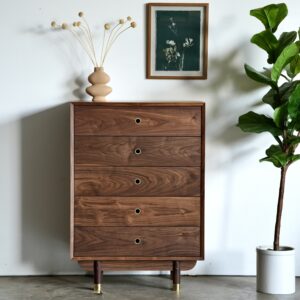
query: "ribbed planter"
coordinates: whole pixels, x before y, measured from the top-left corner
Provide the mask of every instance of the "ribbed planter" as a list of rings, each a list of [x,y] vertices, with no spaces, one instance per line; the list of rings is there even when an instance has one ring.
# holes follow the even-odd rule
[[[263,246],[259,246],[256,250],[257,250],[257,291],[260,292],[270,294],[291,294],[295,293],[295,252],[294,248],[285,246],[281,247],[279,251],[272,250],[272,247]]]

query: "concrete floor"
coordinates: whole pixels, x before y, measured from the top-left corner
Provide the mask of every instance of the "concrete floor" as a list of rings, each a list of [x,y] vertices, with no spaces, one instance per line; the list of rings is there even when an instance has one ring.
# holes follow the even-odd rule
[[[192,277],[190,276],[182,276],[181,292],[179,296],[174,292],[170,290],[171,282],[169,278],[165,276],[104,276],[103,288],[105,292],[101,296],[93,294],[92,289],[92,277],[84,276],[47,276],[43,277],[0,277],[0,300],[52,300],[56,299],[73,300],[95,299],[112,300],[160,300],[170,299],[207,300],[256,300],[287,299],[300,300],[300,278],[297,279],[297,293],[293,295],[283,296],[273,296],[256,293],[255,288],[255,277],[203,276]]]

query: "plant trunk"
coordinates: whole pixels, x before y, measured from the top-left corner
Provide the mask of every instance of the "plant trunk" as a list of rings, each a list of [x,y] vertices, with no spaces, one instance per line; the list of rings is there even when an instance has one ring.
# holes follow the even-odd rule
[[[282,217],[283,203],[283,202],[285,186],[286,173],[288,168],[287,166],[281,168],[281,172],[280,183],[278,199],[277,210],[276,222],[275,226],[275,230],[273,246],[274,250],[277,251],[280,249],[279,241],[280,241],[281,218]]]

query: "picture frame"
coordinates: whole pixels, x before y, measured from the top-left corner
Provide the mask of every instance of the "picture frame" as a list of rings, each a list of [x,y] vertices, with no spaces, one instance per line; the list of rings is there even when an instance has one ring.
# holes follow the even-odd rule
[[[146,74],[146,79],[207,79],[208,31],[208,15],[209,3],[147,3],[147,51]]]

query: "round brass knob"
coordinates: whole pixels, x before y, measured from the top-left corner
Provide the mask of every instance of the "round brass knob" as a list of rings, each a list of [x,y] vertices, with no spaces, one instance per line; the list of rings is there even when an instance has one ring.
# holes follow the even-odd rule
[[[143,151],[139,148],[136,148],[134,151],[134,152],[136,155],[140,155],[142,152]]]
[[[140,208],[136,208],[135,210],[135,214],[139,215],[140,213],[141,215],[141,209]]]
[[[134,182],[136,185],[140,185],[142,182],[142,180],[138,178],[137,177],[134,181]]]
[[[140,238],[136,238],[134,242],[136,243],[134,244],[138,244],[136,245],[141,244],[141,239]]]
[[[136,119],[135,117],[135,122],[136,124],[140,124],[141,122],[141,118],[137,117]]]

